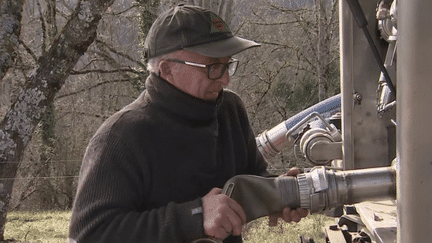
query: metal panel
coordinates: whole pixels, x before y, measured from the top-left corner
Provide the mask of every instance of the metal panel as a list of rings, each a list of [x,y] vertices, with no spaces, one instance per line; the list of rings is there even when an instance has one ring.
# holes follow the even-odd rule
[[[388,152],[387,129],[384,121],[378,119],[377,112],[376,92],[380,75],[380,70],[374,58],[363,32],[352,18],[351,12],[345,0],[340,2],[341,60],[341,77],[342,99],[342,120],[343,124],[342,129],[344,145],[344,169],[365,168],[389,165]],[[375,43],[379,43],[375,34],[376,32],[375,18],[377,1],[370,1],[364,0],[360,2],[369,24],[368,28],[374,39]],[[384,48],[380,46],[378,48],[383,58],[385,52]]]
[[[397,221],[396,206],[394,201],[380,201],[378,202],[366,202],[360,203],[356,205],[356,209],[360,216],[362,221],[365,225],[370,234],[374,241],[378,243],[391,243],[396,242],[396,235]]]
[[[326,237],[327,237],[329,243],[347,243],[341,229],[337,228],[335,229],[331,229],[327,227],[328,228],[325,228]]]
[[[398,178],[398,243],[432,242],[432,212],[431,208],[432,202],[432,131],[431,127],[432,115],[432,19],[432,1],[416,0],[398,0],[398,48],[397,53],[398,57],[397,70],[398,81],[397,88],[397,120],[398,124],[397,135],[397,150],[400,161],[400,168]]]

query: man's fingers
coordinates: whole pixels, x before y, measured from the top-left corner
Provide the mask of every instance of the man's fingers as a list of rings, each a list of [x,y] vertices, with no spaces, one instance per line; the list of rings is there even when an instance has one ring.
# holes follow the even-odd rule
[[[226,215],[229,221],[224,227],[226,228],[228,232],[232,233],[234,235],[240,235],[242,231],[242,227],[243,225],[241,220],[236,213],[232,212]]]
[[[234,230],[234,228],[233,224],[231,220],[234,220],[229,218],[232,216],[227,215],[225,221],[224,219],[224,223],[222,223],[222,227],[228,235],[232,234]]]
[[[228,206],[234,211],[241,221],[241,226],[245,224],[246,224],[246,215],[243,209],[234,199],[228,198],[229,200]]]
[[[300,215],[302,218],[306,217],[309,213],[309,211],[305,209],[301,208],[298,208],[297,210]]]
[[[301,220],[301,216],[299,214],[297,210],[291,210],[290,215],[291,216],[291,220],[297,223]]]
[[[268,225],[271,227],[277,226],[278,222],[278,219],[283,215],[281,214],[276,214],[272,215],[269,215],[269,220]]]
[[[284,208],[282,213],[282,217],[285,222],[290,223],[292,222],[291,216],[290,212],[291,214],[291,209],[287,207],[288,208]]]
[[[282,214],[282,218],[288,223],[294,222],[298,223],[300,220],[308,215],[308,210],[307,210],[300,208],[291,210],[289,207],[285,207]]]
[[[296,175],[300,174],[300,170],[298,168],[294,167],[290,169],[285,175],[288,176],[298,176]]]
[[[214,233],[213,237],[218,239],[222,239],[222,240],[229,236],[230,234],[230,232],[227,232],[224,227],[218,227],[214,232]]]
[[[227,214],[229,221],[230,219],[231,224],[233,227],[232,231],[233,235],[239,235],[241,234],[243,225],[246,224],[246,215],[242,207],[234,200],[228,197],[229,201],[228,206],[232,213],[233,214]]]

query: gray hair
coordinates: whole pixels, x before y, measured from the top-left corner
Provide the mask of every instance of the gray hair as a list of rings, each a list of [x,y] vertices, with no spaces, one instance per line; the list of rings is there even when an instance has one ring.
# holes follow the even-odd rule
[[[159,72],[159,62],[163,59],[178,58],[179,55],[181,50],[177,50],[169,53],[154,57],[148,59],[147,65],[146,66],[148,71],[152,73],[158,74]]]
[[[147,66],[147,71],[149,71],[151,73],[156,73],[156,75],[159,71],[159,61],[162,59],[158,57],[152,57],[154,58],[150,58],[147,63],[146,68]]]

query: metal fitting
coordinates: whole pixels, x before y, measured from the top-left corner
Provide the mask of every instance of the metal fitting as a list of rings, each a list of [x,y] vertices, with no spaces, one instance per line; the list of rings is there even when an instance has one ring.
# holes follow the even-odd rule
[[[266,159],[273,157],[281,151],[284,146],[288,146],[284,143],[286,143],[286,138],[285,136],[287,132],[288,131],[286,127],[285,122],[282,122],[275,127],[270,130],[267,130],[260,134],[256,137],[256,141],[258,149],[261,153]]]
[[[325,165],[329,163],[333,160],[342,158],[342,149],[341,136],[340,132],[335,129],[331,131],[328,129],[316,128],[308,131],[304,134],[300,141],[300,149],[303,153],[307,161],[315,165]]]
[[[256,138],[257,147],[265,159],[269,159],[279,153],[283,149],[293,145],[294,141],[296,141],[296,136],[299,134],[291,134],[292,136],[288,138],[286,135],[289,129],[290,129],[297,124],[304,118],[314,112],[321,114],[321,116],[328,118],[333,114],[339,112],[341,107],[340,103],[341,97],[340,95],[336,95],[310,107],[295,115],[282,122],[275,127],[269,130],[267,130],[258,135]]]
[[[338,206],[357,203],[370,200],[395,199],[396,193],[396,173],[394,167],[388,167],[335,172],[331,170],[327,170],[324,166],[315,167],[308,173],[297,175],[300,197],[300,204],[302,208],[309,209],[311,213],[317,213],[334,208]]]
[[[318,118],[319,122],[325,126],[328,131],[329,132],[325,132],[332,135],[330,136],[341,137],[340,134],[334,125],[329,124],[324,118],[324,117],[317,112],[312,112],[304,118],[294,126],[288,130],[284,121],[275,127],[270,130],[267,130],[257,136],[256,139],[257,146],[262,155],[267,159],[273,157],[281,151],[283,147],[287,147],[291,146],[295,143],[299,128],[317,118]]]
[[[378,28],[380,32],[382,38],[388,42],[393,42],[397,40],[397,7],[396,0],[394,0],[391,6],[383,1],[379,4],[377,11],[377,14]]]

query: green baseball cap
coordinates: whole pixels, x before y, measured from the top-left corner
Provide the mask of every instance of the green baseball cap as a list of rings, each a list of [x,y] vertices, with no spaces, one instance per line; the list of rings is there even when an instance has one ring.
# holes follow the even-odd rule
[[[144,44],[145,52],[145,58],[151,58],[174,51],[182,49],[194,52],[202,55],[216,58],[230,56],[252,47],[261,45],[253,41],[238,37],[233,35],[227,24],[216,14],[202,7],[180,4],[175,7],[161,14],[155,21],[150,29]]]

